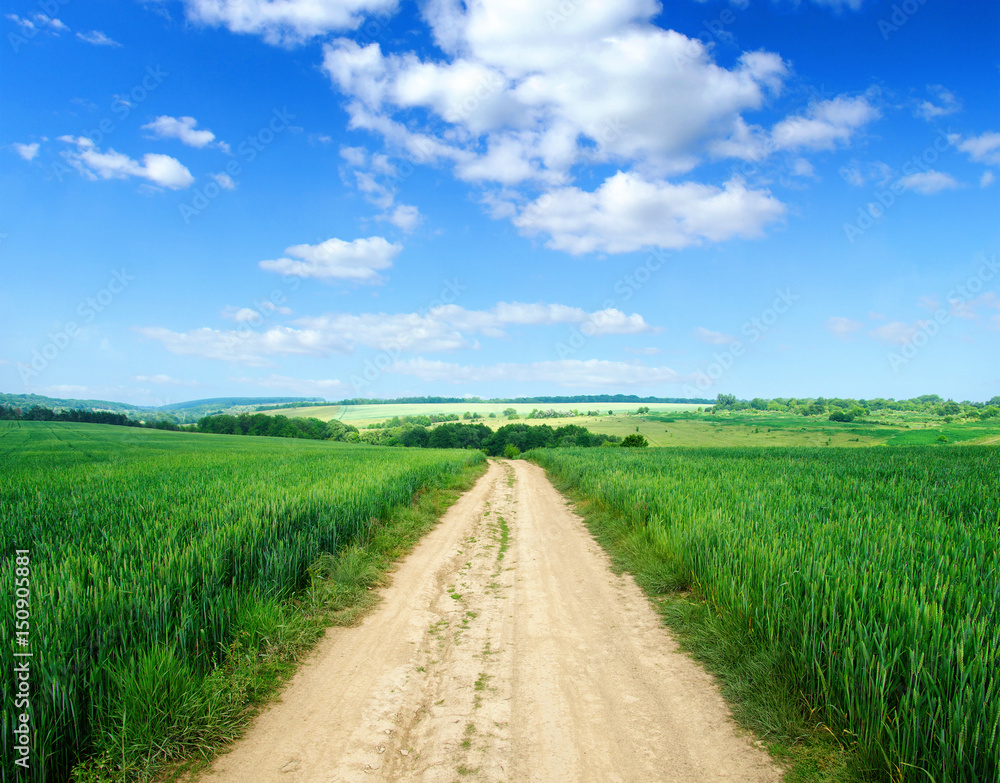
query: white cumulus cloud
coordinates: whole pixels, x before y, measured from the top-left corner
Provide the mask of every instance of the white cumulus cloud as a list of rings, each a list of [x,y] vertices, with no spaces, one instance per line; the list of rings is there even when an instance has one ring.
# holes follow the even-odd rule
[[[39,142],[27,143],[29,144],[17,143],[11,144],[17,154],[23,159],[27,161],[33,160],[36,156],[39,150],[40,146]]]
[[[945,190],[958,188],[959,184],[951,175],[933,170],[929,170],[925,172],[919,172],[900,178],[899,183],[902,187],[924,195],[931,195]]]
[[[850,141],[854,134],[867,124],[878,118],[880,113],[865,96],[850,98],[842,96],[830,100],[818,102],[810,106],[805,115],[787,118],[774,126],[771,136],[777,149],[798,149],[831,150]]]
[[[708,241],[717,242],[738,236],[747,238],[760,237],[766,225],[780,219],[786,212],[785,206],[767,191],[749,189],[738,179],[731,180],[722,188],[695,182],[673,183],[661,180],[648,180],[634,173],[617,172],[592,193],[572,187],[551,191],[526,207],[513,222],[526,235],[548,234],[548,247],[576,254],[595,252],[623,253],[649,247],[678,249]]]
[[[150,153],[144,155],[141,163],[112,149],[103,152],[87,137],[62,136],[60,141],[75,145],[76,149],[62,152],[63,156],[71,166],[88,179],[127,179],[131,177],[139,177],[150,181],[157,185],[177,190],[189,187],[195,180],[188,169],[176,159],[166,155]]]
[[[933,100],[924,100],[920,102],[915,111],[916,115],[926,120],[931,121],[943,116],[954,114],[961,110],[963,104],[953,93],[941,85],[928,85],[928,90],[933,96]]]
[[[990,131],[977,137],[963,138],[956,133],[948,138],[959,150],[968,154],[971,160],[989,165],[1000,165],[1000,132]]]
[[[422,219],[419,209],[415,206],[411,205],[400,204],[395,207],[392,212],[385,217],[386,220],[405,232],[411,232],[418,226]]]
[[[494,339],[505,337],[510,327],[536,327],[574,324],[588,337],[640,334],[657,331],[638,314],[628,314],[613,308],[592,312],[562,304],[503,302],[488,310],[469,310],[456,305],[439,305],[424,313],[337,313],[296,319],[291,325],[273,325],[259,332],[252,327],[262,325],[271,308],[225,308],[223,316],[246,326],[240,329],[219,330],[206,327],[178,333],[161,327],[146,327],[139,329],[140,334],[161,343],[172,353],[254,366],[269,366],[276,356],[348,354],[361,347],[398,352],[443,352],[478,348],[477,335]]]
[[[397,0],[185,0],[188,18],[202,24],[227,27],[231,32],[261,35],[267,43],[292,45],[336,30],[355,29],[367,13],[388,14],[396,9]]]
[[[286,248],[284,257],[274,260],[259,261],[260,268],[277,273],[322,279],[333,279],[352,280],[356,282],[377,282],[381,279],[377,272],[392,267],[393,259],[403,250],[402,245],[389,242],[381,237],[360,238],[349,242],[334,237],[317,245],[300,244]]]
[[[215,135],[212,131],[205,129],[196,129],[197,122],[194,117],[186,116],[178,118],[164,115],[143,126],[142,129],[149,131],[157,138],[171,138],[180,140],[183,144],[197,148],[203,148],[215,140]]]

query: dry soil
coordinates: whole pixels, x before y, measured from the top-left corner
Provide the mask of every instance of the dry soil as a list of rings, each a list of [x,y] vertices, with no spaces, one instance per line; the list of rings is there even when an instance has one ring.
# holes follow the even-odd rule
[[[780,773],[757,743],[736,728],[713,680],[679,649],[632,578],[614,576],[607,557],[540,468],[522,461],[496,461],[397,568],[379,606],[356,627],[332,629],[273,706],[261,714],[243,739],[216,761],[202,783],[334,783],[362,781],[536,781],[543,783],[671,781],[685,783],[780,781]]]

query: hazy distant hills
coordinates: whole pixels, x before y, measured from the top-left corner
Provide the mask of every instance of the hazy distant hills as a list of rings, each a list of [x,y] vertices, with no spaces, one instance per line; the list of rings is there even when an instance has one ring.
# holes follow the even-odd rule
[[[36,405],[52,409],[73,409],[120,412],[135,418],[165,418],[183,423],[193,421],[211,413],[231,413],[254,409],[260,406],[287,404],[306,404],[324,401],[320,397],[227,397],[195,400],[160,406],[142,406],[107,400],[89,400],[54,398],[32,394],[10,394],[0,393],[0,404],[20,408],[29,408]]]
[[[389,400],[360,398],[330,402],[318,397],[226,397],[194,400],[159,406],[141,406],[115,401],[53,398],[34,394],[12,394],[0,393],[0,404],[23,409],[38,406],[56,410],[75,409],[93,411],[109,411],[123,413],[135,419],[165,419],[179,423],[190,423],[204,416],[219,413],[236,414],[265,407],[306,407],[312,405],[328,405],[421,403],[426,404],[475,402],[540,404],[597,403],[607,402],[628,403],[685,403],[710,404],[712,400],[650,397],[617,394],[504,398],[496,399],[437,397],[412,397]]]

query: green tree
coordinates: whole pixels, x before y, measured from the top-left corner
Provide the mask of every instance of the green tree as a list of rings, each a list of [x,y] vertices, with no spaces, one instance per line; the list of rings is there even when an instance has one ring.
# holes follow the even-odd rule
[[[735,395],[718,393],[715,407],[720,408],[731,408],[735,406],[737,402]]]
[[[643,435],[639,434],[632,434],[625,437],[622,441],[621,446],[624,447],[648,447],[649,443]]]

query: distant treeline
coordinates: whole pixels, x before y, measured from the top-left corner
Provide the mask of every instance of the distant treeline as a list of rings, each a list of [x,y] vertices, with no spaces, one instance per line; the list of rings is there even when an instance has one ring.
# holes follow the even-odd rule
[[[361,441],[375,445],[429,448],[481,449],[491,456],[503,456],[511,446],[522,452],[536,448],[564,446],[592,447],[620,443],[621,439],[617,436],[594,433],[579,425],[566,425],[555,429],[548,425],[508,424],[494,432],[484,424],[444,423],[432,428],[414,424],[406,424],[396,427],[363,430],[360,436]]]
[[[244,413],[236,416],[223,414],[204,417],[197,422],[197,431],[204,433],[294,438],[338,441],[359,440],[357,428],[335,420],[325,422],[315,418],[291,418],[280,415],[254,414]]]
[[[325,422],[315,418],[291,418],[279,415],[245,413],[235,416],[223,414],[203,417],[194,425],[183,427],[169,421],[138,421],[118,412],[77,410],[56,411],[36,405],[24,410],[0,404],[0,420],[51,421],[89,423],[188,431],[215,434],[260,436],[339,441],[399,447],[485,450],[491,456],[502,456],[511,446],[521,452],[536,448],[563,446],[589,447],[621,443],[617,436],[593,433],[578,425],[566,425],[555,429],[547,425],[509,424],[494,432],[483,424],[443,423],[433,427],[409,423],[358,432],[356,427],[334,420]]]
[[[18,409],[24,411],[36,406],[53,409],[69,409],[92,410],[133,413],[141,409],[136,406],[124,403],[101,400],[83,400],[54,398],[33,394],[18,394],[0,393],[0,405]]]
[[[141,427],[174,430],[185,429],[170,420],[154,420],[142,421],[131,418],[124,413],[109,411],[96,411],[77,409],[58,411],[36,405],[26,408],[0,405],[0,420],[53,421],[104,424],[122,426]]]
[[[935,393],[905,400],[879,398],[869,399],[834,398],[785,398],[741,400],[730,394],[719,394],[714,404],[713,411],[730,410],[751,410],[794,413],[805,416],[815,416],[828,415],[832,421],[851,421],[879,411],[912,412],[956,418],[990,418],[1000,415],[1000,395],[986,402],[978,402],[945,400]]]

